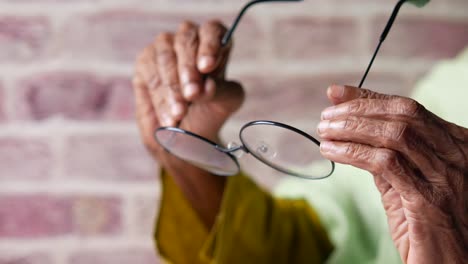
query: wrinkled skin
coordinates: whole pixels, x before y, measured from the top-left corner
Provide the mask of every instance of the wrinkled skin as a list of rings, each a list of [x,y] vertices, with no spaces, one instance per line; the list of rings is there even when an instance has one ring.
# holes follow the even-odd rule
[[[380,94],[367,90],[351,87],[333,86],[328,89],[328,97],[335,105],[322,111],[322,120],[318,128],[318,133],[324,140],[321,146],[321,151],[324,156],[336,162],[352,165],[368,171],[374,175],[375,183],[381,195],[393,240],[404,263],[467,263],[468,259],[468,129],[456,125],[443,120],[427,110],[413,99]]]
[[[404,263],[466,263],[468,240],[468,130],[438,118],[412,99],[379,94],[367,90],[350,87],[331,86],[328,91],[328,97],[335,106],[324,110],[318,131],[322,138],[321,151],[324,156],[334,161],[355,166],[368,171],[374,175],[375,183],[381,194],[393,239]],[[227,81],[224,75],[231,47],[220,47],[221,39],[226,29],[218,22],[212,21],[200,26],[187,22],[183,23],[175,34],[165,33],[158,36],[153,44],[147,47],[138,58],[134,80],[137,118],[143,141],[152,155],[174,179],[190,203],[208,228],[212,226],[218,212],[224,188],[224,178],[212,175],[188,164],[166,153],[154,140],[153,133],[159,126],[173,126],[180,122],[180,127],[217,141],[220,128],[228,117],[241,106],[244,95],[242,88],[238,83]]]
[[[156,37],[154,43],[145,48],[137,59],[136,66],[136,71],[133,82],[136,105],[136,116],[143,141],[152,155],[159,163],[174,179],[208,228],[213,225],[221,202],[225,179],[208,173],[176,158],[163,150],[153,137],[156,129],[162,126],[176,126],[180,121],[180,128],[196,133],[214,141],[218,141],[218,133],[226,119],[239,108],[243,101],[244,95],[243,89],[238,83],[226,80],[224,76],[231,46],[221,47],[220,43],[226,29],[222,24],[216,21],[211,21],[199,26],[190,22],[183,22],[176,33],[163,33]]]

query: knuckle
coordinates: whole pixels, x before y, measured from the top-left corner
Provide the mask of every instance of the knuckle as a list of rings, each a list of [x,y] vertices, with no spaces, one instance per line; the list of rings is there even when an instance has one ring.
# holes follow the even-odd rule
[[[361,111],[365,100],[361,99],[357,99],[359,100],[355,100],[351,101],[348,107],[349,114],[350,113],[359,113]]]
[[[358,121],[353,117],[348,117],[344,120],[343,125],[343,129],[346,130],[354,130],[356,129],[358,125]]]
[[[360,91],[359,98],[364,99],[374,99],[371,97],[375,94],[373,92],[367,89],[361,89]]]
[[[191,21],[188,20],[184,21],[180,24],[179,28],[179,32],[191,31],[195,29],[196,27],[196,25]]]
[[[361,98],[351,101],[348,105],[348,110],[347,108],[348,113],[353,114],[360,114],[368,112],[370,110],[377,109],[379,106],[375,100],[363,99],[365,98]]]
[[[177,45],[184,47],[195,47],[197,43],[198,39],[198,34],[196,28],[193,24],[187,25],[183,24],[178,32],[176,36],[176,41]],[[191,23],[189,22],[183,22],[186,23]]]
[[[206,24],[207,24],[208,27],[216,28],[218,29],[225,30],[226,28],[223,24],[219,19],[210,19],[212,20],[208,20]]]
[[[353,159],[356,159],[361,160],[363,157],[368,155],[367,151],[360,145],[358,144],[348,143],[348,144],[345,151],[345,155]]]
[[[155,41],[156,45],[160,45],[162,43],[167,43],[172,41],[173,39],[173,34],[169,32],[162,32],[156,37]]]
[[[223,34],[223,33],[227,31],[227,28],[218,20],[210,20],[208,21],[202,25],[201,32],[218,36]]]
[[[169,49],[165,49],[157,52],[159,53],[157,54],[158,58],[158,63],[160,63],[162,65],[171,65],[175,63],[175,60],[176,58],[173,51]]]
[[[346,148],[345,155],[346,153],[346,156],[354,157],[357,150],[357,147],[356,146],[349,143]]]
[[[163,32],[161,33],[160,33],[157,39],[161,40],[162,41],[166,41],[170,40],[168,41],[172,40],[173,34],[172,32]]]
[[[419,115],[423,109],[421,105],[416,101],[412,99],[408,98],[400,98],[396,99],[397,101],[397,105],[398,103],[401,107],[401,113],[407,115],[411,117],[415,117],[419,116]]]
[[[406,145],[406,144],[410,139],[411,138],[410,131],[408,124],[403,122],[384,122],[383,136],[385,143],[384,141],[385,146],[402,145]]]
[[[416,116],[420,113],[421,107],[421,106],[417,101],[410,99],[409,100],[407,104],[407,107],[406,112],[411,116]]]
[[[380,150],[378,155],[377,162],[379,169],[380,172],[385,171],[389,171],[396,174],[400,174],[402,170],[401,162],[399,157],[396,151],[385,149],[381,149],[383,150]]]

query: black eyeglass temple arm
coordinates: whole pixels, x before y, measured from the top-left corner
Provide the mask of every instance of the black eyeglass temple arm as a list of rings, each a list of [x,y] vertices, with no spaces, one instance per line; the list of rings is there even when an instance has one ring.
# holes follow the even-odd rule
[[[259,3],[268,2],[299,2],[304,0],[255,0],[246,4],[242,9],[234,21],[232,25],[228,31],[227,31],[222,40],[222,44],[223,46],[229,43],[229,42],[241,19],[248,9],[252,6]]]
[[[377,46],[366,70],[360,82],[359,87],[361,89],[363,85],[371,68],[376,57],[379,51],[382,44],[385,40],[397,16],[399,11],[402,6],[407,0],[400,0],[396,5],[384,29],[379,39],[379,42]]]

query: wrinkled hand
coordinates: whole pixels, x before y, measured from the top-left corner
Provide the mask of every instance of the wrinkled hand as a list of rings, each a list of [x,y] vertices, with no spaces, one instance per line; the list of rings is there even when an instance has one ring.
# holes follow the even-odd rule
[[[347,164],[366,170],[374,175],[375,183],[381,195],[393,240],[404,263],[467,263],[468,259],[468,129],[455,125],[439,118],[412,99],[380,94],[367,90],[351,87],[333,86],[328,89],[328,97],[335,105],[324,110],[318,132],[323,139],[320,150],[324,156],[336,162]]]
[[[137,61],[134,83],[137,117],[144,142],[158,159],[160,148],[153,138],[154,132],[159,126],[174,126],[181,121],[181,128],[189,130],[207,137],[212,140],[216,140],[221,126],[229,115],[240,107],[243,97],[243,91],[238,83],[225,81],[224,77],[230,51],[230,45],[222,48],[221,40],[226,30],[222,24],[213,20],[199,27],[192,22],[183,22],[176,34],[164,33],[158,36],[153,44],[144,49]]]
[[[231,48],[231,44],[222,47],[221,40],[227,29],[220,23],[213,20],[199,27],[192,22],[183,22],[175,34],[169,33],[160,34],[152,45],[145,48],[137,60],[136,71],[133,82],[136,104],[136,115],[143,142],[160,165],[168,171],[174,178],[188,198],[199,212],[206,224],[210,225],[215,217],[218,204],[209,201],[220,201],[222,193],[222,179],[211,175],[174,157],[165,151],[154,139],[154,132],[161,126],[174,126],[180,123],[180,127],[205,137],[214,141],[218,141],[218,133],[225,120],[236,110],[240,107],[244,96],[242,87],[238,83],[225,80],[225,73]]]

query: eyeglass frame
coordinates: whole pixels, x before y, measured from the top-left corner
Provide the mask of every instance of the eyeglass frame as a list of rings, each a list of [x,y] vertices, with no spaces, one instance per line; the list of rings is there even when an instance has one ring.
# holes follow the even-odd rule
[[[176,127],[160,127],[155,132],[155,139],[166,151],[172,154],[158,139],[156,135],[157,132],[162,130],[180,133],[191,136],[211,145],[219,151],[226,154],[236,165],[240,172],[240,165],[236,157],[231,153],[241,150],[246,153],[251,154],[258,160],[274,169],[286,174],[311,180],[318,180],[326,178],[332,175],[335,169],[335,162],[331,161],[331,171],[324,176],[311,178],[287,171],[274,165],[267,161],[266,161],[247,149],[241,135],[244,129],[253,125],[272,125],[290,130],[310,140],[320,148],[320,142],[312,136],[303,131],[289,125],[274,121],[262,120],[257,120],[246,123],[242,126],[239,133],[239,138],[242,144],[242,145],[227,149],[212,141],[204,137],[189,131]],[[382,44],[385,40],[403,4],[410,0],[399,0],[396,5],[381,35],[377,46],[361,80],[358,87],[361,88],[365,81]],[[238,14],[229,30],[224,35],[221,44],[223,46],[227,45],[230,41],[241,19],[250,7],[257,4],[267,2],[301,2],[304,0],[253,0],[245,5]]]
[[[295,173],[282,168],[267,161],[248,149],[242,137],[242,133],[245,129],[254,125],[269,125],[284,128],[296,133],[302,136],[311,141],[320,148],[320,142],[316,139],[310,135],[303,131],[289,125],[282,123],[274,121],[262,120],[257,120],[246,123],[242,126],[239,132],[239,138],[242,144],[243,145],[230,148],[225,148],[214,142],[204,137],[189,131],[175,127],[162,127],[157,129],[156,132],[161,131],[169,131],[191,136],[211,145],[216,149],[221,152],[229,156],[229,158],[233,160],[237,167],[240,172],[240,165],[236,157],[231,153],[241,150],[245,152],[246,154],[250,154],[263,163],[276,170],[289,175],[301,178],[312,180],[324,179],[332,175],[335,169],[335,164],[333,161],[329,161],[331,164],[331,169],[329,173],[322,176],[314,177],[309,177],[299,173]],[[155,137],[160,145],[165,146],[157,139],[159,138]],[[172,154],[170,150],[164,147],[166,151]]]

